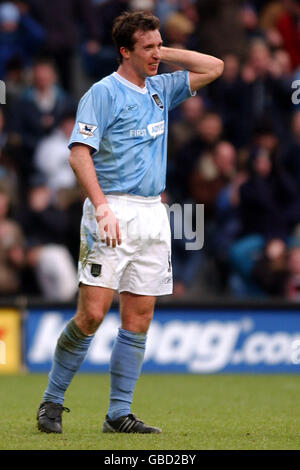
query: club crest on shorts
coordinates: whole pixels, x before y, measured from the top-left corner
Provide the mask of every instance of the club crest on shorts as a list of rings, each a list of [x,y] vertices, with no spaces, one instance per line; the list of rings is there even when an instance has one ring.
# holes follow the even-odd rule
[[[100,276],[102,269],[102,265],[96,264],[92,264],[91,267],[91,274],[93,277],[97,277]]]
[[[159,96],[155,93],[156,94],[152,94],[152,97],[157,106],[162,110],[164,109],[164,106]]]

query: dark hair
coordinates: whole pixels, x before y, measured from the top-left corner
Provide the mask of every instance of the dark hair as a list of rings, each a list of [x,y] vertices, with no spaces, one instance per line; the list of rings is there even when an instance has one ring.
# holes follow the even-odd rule
[[[51,68],[56,72],[56,66],[54,61],[53,58],[47,55],[43,55],[35,57],[32,63],[32,68],[36,67],[37,66],[47,66]]]
[[[70,107],[70,108],[68,107],[61,115],[58,120],[58,125],[62,125],[65,122],[69,120],[75,120],[76,118],[76,111]]]
[[[122,56],[120,52],[120,47],[126,47],[128,50],[133,51],[135,42],[133,36],[136,31],[140,30],[144,32],[149,31],[153,31],[159,28],[160,20],[155,16],[151,14],[146,13],[142,11],[136,11],[134,12],[125,12],[116,18],[114,22],[112,32],[112,36],[118,55],[118,62],[121,63],[122,61]]]

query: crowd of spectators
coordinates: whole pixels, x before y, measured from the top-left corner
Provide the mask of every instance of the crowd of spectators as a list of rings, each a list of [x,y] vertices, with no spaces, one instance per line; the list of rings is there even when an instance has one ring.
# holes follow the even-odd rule
[[[125,10],[141,9],[151,11],[159,17],[164,44],[172,47],[193,49],[222,58],[225,65],[223,75],[170,113],[166,202],[188,208],[195,220],[196,204],[204,204],[204,245],[201,251],[185,250],[187,239],[173,240],[174,296],[185,298],[194,286],[200,298],[203,292],[236,297],[276,297],[297,300],[300,294],[300,0],[65,0],[13,0],[0,3],[0,78],[6,84],[6,103],[0,106],[0,295],[37,295],[49,299],[72,300],[77,292],[76,266],[79,248],[79,227],[84,196],[68,164],[68,139],[73,127],[78,99],[93,82],[117,69],[116,54],[111,37],[113,19]],[[169,72],[175,70],[161,63],[160,72]]]

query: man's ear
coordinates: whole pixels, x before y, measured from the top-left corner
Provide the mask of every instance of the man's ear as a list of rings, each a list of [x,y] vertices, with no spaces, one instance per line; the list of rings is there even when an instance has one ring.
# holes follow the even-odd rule
[[[130,55],[130,53],[129,49],[123,46],[121,47],[120,48],[120,53],[122,56],[124,60],[129,59]]]

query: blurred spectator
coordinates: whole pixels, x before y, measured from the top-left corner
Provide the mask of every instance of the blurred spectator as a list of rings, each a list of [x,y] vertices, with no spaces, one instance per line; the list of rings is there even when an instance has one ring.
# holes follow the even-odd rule
[[[262,37],[263,34],[261,30],[258,25],[258,16],[256,11],[253,5],[249,2],[245,2],[241,7],[240,13],[239,18],[240,16],[240,22],[242,26],[244,31],[246,34],[247,40],[251,40],[257,37]]]
[[[288,278],[286,284],[286,289],[285,293],[287,298],[294,301],[299,301],[300,297],[300,246],[295,246],[290,248],[288,255],[288,269],[289,273]]]
[[[162,29],[165,23],[170,16],[174,13],[179,12],[185,15],[184,16],[195,24],[197,23],[198,19],[198,15],[196,7],[196,2],[193,0],[154,0],[154,14],[160,18]]]
[[[30,245],[43,245],[51,243],[66,245],[66,234],[68,222],[65,212],[57,206],[56,199],[51,190],[45,183],[44,179],[39,175],[34,175],[31,179],[27,195],[27,201],[23,201],[16,214],[17,220],[20,221],[29,244]]]
[[[292,133],[291,140],[285,153],[283,159],[283,164],[285,168],[288,172],[290,176],[294,180],[295,184],[299,187],[300,183],[300,110],[295,112],[292,118],[291,129]]]
[[[266,151],[270,155],[276,152],[278,153],[281,148],[280,142],[278,138],[274,132],[272,126],[268,120],[261,120],[256,126],[254,130],[251,144],[248,145],[249,153],[254,152],[259,149]]]
[[[283,45],[282,37],[277,28],[278,19],[284,10],[283,2],[280,0],[271,0],[267,2],[263,2],[258,19],[260,28],[263,33],[266,40],[268,44],[271,48],[275,50],[282,47]]]
[[[28,248],[26,258],[28,264],[34,270],[37,281],[43,294],[47,299],[63,300],[71,300],[75,295],[77,288],[77,279],[76,272],[71,255],[66,247],[67,243],[66,238],[68,231],[68,217],[64,210],[60,209],[51,198],[51,192],[50,188],[46,186],[41,178],[37,175],[32,181],[28,196],[28,204],[22,207],[19,212],[18,218],[24,230],[28,244]]]
[[[179,2],[178,0],[161,0],[155,2],[155,7],[154,14],[159,17],[162,26],[163,26],[167,18],[173,13],[177,11],[178,11],[179,5],[178,6]]]
[[[225,291],[227,285],[229,273],[229,257],[231,245],[237,238],[241,236],[242,231],[242,227],[240,215],[240,188],[247,178],[247,172],[243,169],[239,169],[235,175],[230,180],[220,191],[217,196],[214,211],[214,223],[210,238],[211,249],[215,261],[216,269],[219,274],[220,287]]]
[[[46,59],[38,59],[32,69],[32,85],[25,89],[20,99],[17,101],[12,109],[11,118],[11,134],[10,139],[15,145],[15,156],[20,174],[20,182],[25,188],[33,171],[33,156],[36,146],[41,138],[49,134],[57,125],[62,115],[73,106],[73,102],[64,91],[56,84],[56,74],[52,62]]]
[[[233,270],[233,275],[231,279],[231,288],[236,295],[255,294],[263,294],[263,288],[259,289],[252,276],[252,271],[256,262],[260,259],[265,245],[270,240],[279,239],[287,243],[293,229],[300,220],[300,204],[299,191],[289,176],[280,165],[276,152],[268,152],[266,148],[260,147],[253,151],[249,160],[249,179],[240,186],[240,211],[243,237],[233,243],[230,249],[230,264]]]
[[[204,115],[206,110],[203,97],[199,94],[198,94],[184,101],[180,106],[180,119],[171,121],[169,127],[169,134],[168,157],[169,161],[179,148],[181,148],[197,136],[197,126]]]
[[[287,239],[292,229],[300,220],[300,202],[299,191],[292,180],[282,167],[275,153],[270,154],[264,149],[259,149],[254,151],[250,158],[249,166],[250,176],[248,180],[240,187],[241,209],[241,215],[244,234],[260,234],[267,239],[274,238]]]
[[[173,294],[175,298],[183,297],[190,289],[197,278],[205,260],[205,255],[203,250],[186,250],[186,243],[195,243],[195,239],[187,239],[184,234],[184,230],[181,232],[183,233],[182,238],[174,238],[174,230],[175,232],[174,222],[171,218],[172,248],[172,257],[173,279],[174,283]],[[192,210],[192,207],[185,206],[182,210]]]
[[[7,127],[5,116],[3,110],[4,108],[0,107],[0,180],[8,180],[12,192],[10,193],[14,195],[14,199],[17,199],[18,195],[18,187],[17,176],[13,160],[11,157],[10,152],[8,136]]]
[[[266,42],[256,39],[251,43],[249,51],[248,60],[242,71],[242,78],[247,86],[246,93],[247,102],[246,105],[248,110],[246,123],[246,127],[248,130],[248,140],[253,132],[257,123],[268,116],[277,135],[281,138],[286,138],[288,130],[290,111],[291,113],[291,80],[286,81],[286,77],[278,76],[278,69],[274,67],[273,60]]]
[[[130,10],[134,11],[135,10],[141,10],[146,12],[153,13],[155,5],[156,0],[129,0],[129,5]]]
[[[191,176],[194,172],[196,167],[200,165],[204,154],[209,153],[220,139],[222,135],[223,129],[221,118],[217,113],[212,112],[208,112],[203,115],[201,120],[196,123],[196,135],[181,148],[177,152],[174,157],[176,169],[173,176],[174,180],[173,183],[175,186],[177,197],[183,200],[191,197],[189,182]]]
[[[217,196],[221,189],[234,177],[236,169],[236,152],[234,147],[229,143],[225,141],[220,141],[214,148],[212,152],[202,156],[199,161],[199,163],[190,176],[188,185],[190,194],[194,202],[205,204],[205,216],[206,220],[213,215],[214,207]]]
[[[255,263],[259,261],[261,258],[266,241],[262,235],[254,234],[240,238],[231,244],[228,255],[229,263],[228,267],[229,273],[228,285],[230,294],[236,297],[260,297],[265,295],[264,291],[257,284],[254,280],[252,274]]]
[[[99,37],[98,29],[99,25],[96,20],[95,13],[91,0],[50,0],[27,0],[32,14],[44,27],[46,32],[45,45],[42,53],[52,58],[55,62],[62,87],[69,91],[71,88],[73,73],[72,59],[80,44],[83,44],[85,48],[94,50],[99,47],[98,43]]]
[[[198,164],[190,175],[188,182],[189,194],[195,204],[204,204],[205,243],[202,253],[202,257],[214,257],[215,261],[220,261],[217,238],[221,236],[216,225],[216,202],[221,190],[231,183],[236,174],[237,160],[237,156],[235,148],[228,141],[221,141],[215,145],[211,153],[204,154],[200,159]],[[223,263],[225,253],[223,253],[222,261]],[[222,231],[222,235],[226,235]]]
[[[21,9],[12,2],[5,2],[0,5],[0,79],[5,78],[8,63],[12,59],[18,58],[21,62],[23,66],[27,66],[31,63],[31,59],[41,46],[45,36],[42,26],[31,17],[26,10]]]
[[[288,54],[284,49],[278,48],[274,51],[273,56],[273,61],[271,67],[271,71],[273,75],[273,77],[277,77],[287,81],[287,85],[290,86],[291,82],[291,63],[290,58]]]
[[[1,153],[7,141],[7,133],[6,133],[4,125],[5,123],[4,115],[2,107],[0,107],[0,159],[1,157]]]
[[[50,244],[49,245],[32,247],[27,253],[27,263],[34,269],[37,280],[44,298],[49,301],[70,301],[74,300],[77,290],[77,279],[76,272],[71,259],[70,255],[63,245]]]
[[[173,294],[175,298],[180,298],[185,296],[189,291],[195,281],[204,262],[205,256],[202,250],[187,250],[187,243],[191,244],[195,244],[196,240],[196,235],[192,238],[187,239],[187,228],[192,232],[193,221],[195,205],[191,204],[178,204],[176,201],[176,209],[173,213],[170,197],[165,190],[162,194],[162,203],[169,203],[170,215],[170,221],[172,248],[172,264],[174,288],[173,289]],[[189,225],[189,227],[185,227],[185,223]]]
[[[282,38],[283,46],[289,54],[291,61],[292,69],[294,70],[300,66],[300,30],[299,26],[300,20],[300,4],[299,0],[283,0],[283,3],[285,11],[279,16],[277,23],[277,28]]]
[[[195,137],[190,140],[180,148],[177,151],[174,155],[174,170],[171,175],[172,187],[169,187],[169,190],[176,199],[184,200],[190,198],[189,179],[205,153],[210,152],[214,147],[216,143],[220,140],[223,130],[222,122],[220,117],[217,113],[211,112],[206,112],[199,121],[196,121],[196,130]]]
[[[30,67],[26,68],[22,61],[19,57],[14,57],[8,61],[6,65],[6,70],[4,78],[5,83],[6,87],[6,104],[9,110],[14,102],[19,99],[22,93],[24,88],[29,85]]]
[[[224,63],[224,71],[221,77],[212,84],[209,88],[209,94],[222,118],[224,129],[224,133],[227,139],[233,144],[238,147],[247,145],[248,141],[248,136],[247,123],[249,110],[247,101],[247,86],[242,80],[240,74],[240,62],[238,56],[234,54],[228,54],[223,57]]]
[[[19,293],[22,285],[21,278],[21,272],[24,262],[24,239],[21,227],[14,221],[8,217],[11,201],[10,191],[9,186],[2,181],[0,181],[0,294],[15,294]]]
[[[75,122],[75,115],[72,113],[66,113],[61,118],[58,127],[54,129],[51,135],[42,139],[37,146],[34,157],[35,168],[39,174],[40,173],[44,180],[46,185],[55,193],[62,188],[71,188],[76,186],[76,179],[68,161],[69,152],[68,148],[68,144]]]
[[[199,24],[198,31],[199,45],[197,49],[202,52],[211,54],[221,58],[228,53],[236,54],[240,57],[244,57],[247,43],[247,38],[240,20],[239,16],[241,4],[240,0],[200,0],[196,3],[199,16]]]
[[[163,31],[163,37],[165,42],[167,46],[171,47],[189,49],[194,49],[196,46],[196,42],[193,34],[195,30],[195,26],[192,21],[187,18],[183,13],[175,12],[177,13],[173,13],[166,19]]]
[[[79,186],[71,188],[62,188],[58,191],[57,196],[57,201],[56,206],[65,211],[65,217],[68,221],[66,229],[65,240],[65,245],[68,249],[73,259],[74,265],[77,265],[80,246],[80,225],[82,214],[82,206],[86,197],[86,196],[82,189]]]
[[[97,48],[90,43],[81,45],[81,52],[82,62],[85,70],[88,75],[93,81],[97,81],[116,70],[117,66],[117,56],[114,44],[112,38],[112,28],[114,19],[123,12],[129,9],[129,2],[125,0],[111,0],[95,5],[93,13],[96,21],[99,33],[99,43]]]
[[[197,129],[198,133],[198,137],[196,137],[201,148],[202,146],[202,150],[211,150],[220,139],[222,135],[223,131],[223,123],[221,118],[218,113],[213,111],[210,111],[206,113],[198,123]],[[191,142],[192,147],[197,142]]]
[[[264,13],[266,9],[270,8],[275,4],[282,3],[282,0],[249,0],[249,3],[255,7],[255,9],[260,16]],[[248,0],[245,1],[248,2]]]
[[[288,251],[287,247],[283,240],[279,239],[271,239],[266,244],[261,256],[254,265],[252,272],[253,279],[257,284],[267,295],[279,297],[284,297],[285,296],[288,273],[287,255]]]

